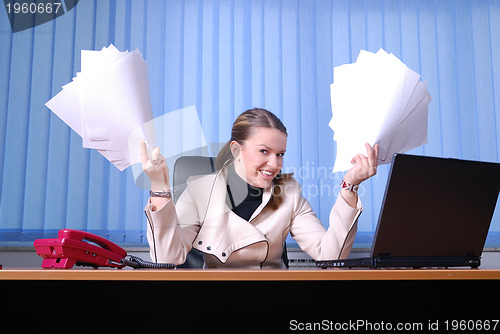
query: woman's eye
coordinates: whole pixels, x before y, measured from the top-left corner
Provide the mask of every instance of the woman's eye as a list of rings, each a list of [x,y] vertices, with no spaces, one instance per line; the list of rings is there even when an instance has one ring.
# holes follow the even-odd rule
[[[261,148],[260,153],[267,154],[268,154],[268,151],[264,149],[262,149]]]
[[[280,153],[276,155],[279,157],[283,157],[285,153]]]

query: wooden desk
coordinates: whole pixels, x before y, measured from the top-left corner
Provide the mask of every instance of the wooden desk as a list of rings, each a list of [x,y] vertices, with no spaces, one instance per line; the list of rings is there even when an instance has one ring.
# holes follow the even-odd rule
[[[116,315],[105,314],[108,324],[132,316],[124,310],[132,310],[132,315],[142,311],[142,319],[162,320],[170,327],[174,325],[181,326],[177,332],[185,332],[188,325],[192,332],[196,327],[203,330],[224,328],[232,332],[262,330],[273,332],[289,331],[292,318],[305,322],[327,320],[343,322],[347,321],[368,320],[374,322],[397,323],[401,314],[406,316],[406,321],[417,322],[427,325],[437,319],[498,319],[498,310],[494,307],[486,307],[491,301],[500,300],[500,270],[474,269],[463,268],[442,270],[432,269],[385,270],[314,269],[300,270],[207,270],[181,269],[173,270],[93,269],[46,270],[40,269],[3,268],[0,272],[0,288],[5,294],[13,290],[15,297],[8,300],[7,309],[13,313],[10,318],[18,317],[18,310],[31,310],[44,321],[57,315],[57,319],[75,319],[75,308],[93,320],[100,318],[89,310],[116,310]]]
[[[53,269],[6,269],[0,270],[0,280],[77,280],[100,281],[349,281],[412,280],[500,280],[500,270],[462,269],[412,269],[402,270],[396,269],[372,270],[337,269],[287,270],[200,270],[188,269],[166,270],[147,270],[109,269],[101,268],[99,269],[71,269],[67,270]]]

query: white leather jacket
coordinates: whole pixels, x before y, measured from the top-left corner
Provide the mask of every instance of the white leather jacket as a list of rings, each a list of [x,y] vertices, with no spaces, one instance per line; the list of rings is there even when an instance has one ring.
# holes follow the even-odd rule
[[[281,185],[283,201],[277,210],[266,207],[274,186],[264,190],[262,202],[248,222],[230,210],[226,204],[226,183],[227,171],[223,170],[217,173],[204,176],[188,181],[188,185],[175,205],[171,200],[157,211],[152,211],[152,206],[149,202],[145,209],[148,220],[147,236],[150,247],[151,258],[159,262],[182,264],[192,247],[204,252],[205,268],[226,268],[230,267],[249,268],[281,268],[283,264],[281,258],[284,243],[289,233],[304,252],[316,260],[327,260],[347,257],[351,250],[357,227],[357,220],[362,210],[362,202],[358,199],[357,209],[350,207],[339,194],[331,210],[328,230],[326,230],[313,211],[310,205],[302,195],[300,186],[296,180],[288,179]]]

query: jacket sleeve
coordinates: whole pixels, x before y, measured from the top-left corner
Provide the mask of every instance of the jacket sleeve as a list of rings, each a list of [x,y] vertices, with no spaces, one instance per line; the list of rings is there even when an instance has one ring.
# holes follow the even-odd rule
[[[362,205],[360,199],[358,198],[357,208],[353,208],[348,205],[339,193],[336,201],[331,210],[329,218],[329,228],[326,230],[313,211],[310,205],[303,196],[299,196],[295,206],[294,215],[290,228],[291,235],[303,251],[316,260],[328,260],[346,258],[350,253],[357,230],[357,220],[362,211]]]
[[[144,210],[148,219],[147,233],[147,237],[150,248],[150,255],[152,260],[159,263],[174,263],[177,265],[184,263],[187,255],[192,247],[192,243],[196,236],[200,228],[197,210],[191,198],[189,191],[185,190],[174,207],[173,200],[168,201],[163,207],[156,211],[152,211],[152,204],[149,202]]]

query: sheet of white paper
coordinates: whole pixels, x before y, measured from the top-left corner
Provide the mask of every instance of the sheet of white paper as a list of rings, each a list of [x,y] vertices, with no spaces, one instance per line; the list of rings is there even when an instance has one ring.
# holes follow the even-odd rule
[[[102,51],[86,50],[81,50],[81,72],[88,73],[95,71],[101,71],[105,70],[114,63],[127,56],[131,53],[127,51],[121,52],[112,45],[108,47],[103,47]]]
[[[339,110],[343,112],[336,112],[332,121],[334,125],[335,138],[352,137],[353,132],[357,134],[362,134],[363,141],[371,144],[380,143],[380,154],[383,158],[387,153],[385,149],[387,138],[384,134],[391,131],[401,118],[401,99],[403,91],[405,78],[405,69],[398,66],[385,68],[377,67],[373,69],[374,65],[367,61],[358,65],[355,70],[348,68],[349,75],[341,76],[340,80],[335,77],[332,110]]]
[[[63,88],[61,92],[60,92],[45,104],[48,108],[52,110],[58,117],[68,125],[80,136],[82,136],[81,115],[81,101],[80,97],[79,92],[76,86],[71,84],[67,84],[61,88]]]
[[[152,110],[150,102],[148,77],[146,63],[138,53],[132,53],[111,66],[108,70],[100,75],[92,75],[81,83],[82,99],[88,103],[84,109],[85,123],[83,141],[85,147],[99,149],[107,149],[114,148],[122,152],[128,161],[128,138],[131,132],[141,125],[152,119]]]
[[[92,51],[82,50],[81,72],[77,73],[72,82],[63,87],[62,91],[45,104],[65,122],[82,137],[83,146],[89,148],[96,149],[120,170],[127,168],[132,162],[129,150],[129,137],[132,132],[140,127],[140,136],[154,142],[154,133],[144,125],[153,119],[149,88],[149,82],[147,64],[138,50],[121,52],[111,45],[99,51]]]
[[[334,68],[334,81],[330,88],[331,95],[332,117],[329,125],[335,133],[333,137],[337,144],[337,155],[333,171],[344,171],[353,167],[350,163],[352,158],[359,153],[366,154],[365,143],[372,145],[379,144],[379,163],[389,163],[394,153],[413,148],[421,145],[426,142],[427,134],[427,105],[430,101],[426,84],[419,81],[420,75],[410,69],[396,57],[380,49],[376,54],[362,49],[355,63],[342,65]]]
[[[427,132],[428,108],[429,98],[427,97],[422,100],[403,121],[399,124],[394,133],[394,137],[388,150],[391,154],[387,156],[387,158],[379,162],[381,164],[391,163],[392,157],[394,153],[401,153],[422,145],[427,144]]]

